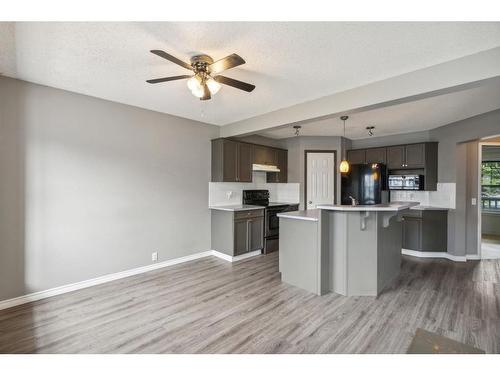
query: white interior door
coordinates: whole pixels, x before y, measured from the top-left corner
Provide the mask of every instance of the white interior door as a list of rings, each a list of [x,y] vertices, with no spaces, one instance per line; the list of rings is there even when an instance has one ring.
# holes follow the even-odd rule
[[[334,204],[334,173],[335,169],[333,153],[321,153],[309,152],[307,155],[307,176],[306,180],[307,192],[307,196],[306,207],[309,209],[316,208],[317,205],[322,204]]]

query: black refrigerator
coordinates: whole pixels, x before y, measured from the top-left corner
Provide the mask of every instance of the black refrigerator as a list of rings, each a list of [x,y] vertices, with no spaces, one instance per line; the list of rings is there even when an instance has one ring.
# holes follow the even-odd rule
[[[387,190],[386,183],[387,185],[386,166],[383,164],[352,164],[350,167],[349,172],[341,174],[341,204],[346,205],[351,205],[352,203],[351,197],[356,199],[357,204],[366,205],[381,204],[383,199],[383,191]]]

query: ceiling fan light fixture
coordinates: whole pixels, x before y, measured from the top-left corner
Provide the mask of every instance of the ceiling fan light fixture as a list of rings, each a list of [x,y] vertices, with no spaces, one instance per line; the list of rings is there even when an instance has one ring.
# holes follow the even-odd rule
[[[202,98],[204,95],[204,89],[201,85],[193,90],[191,90],[191,92],[194,96],[198,98]]]
[[[201,82],[198,76],[196,75],[195,75],[188,80],[187,83],[188,88],[193,92],[196,90],[202,90],[202,87]]]
[[[206,82],[206,84],[211,94],[211,95],[215,95],[220,89],[221,88],[221,84],[216,81],[212,78],[210,77]]]
[[[192,75],[182,75],[152,79],[145,81],[151,84],[173,81],[183,79],[188,79],[187,85],[194,96],[202,100],[210,100],[212,96],[218,92],[223,84],[247,92],[251,92],[255,89],[254,85],[221,75],[220,73],[229,69],[245,64],[245,60],[236,54],[232,54],[219,60],[215,61],[208,55],[198,55],[191,57],[190,64],[183,61],[161,50],[151,50],[150,52],[190,71]]]

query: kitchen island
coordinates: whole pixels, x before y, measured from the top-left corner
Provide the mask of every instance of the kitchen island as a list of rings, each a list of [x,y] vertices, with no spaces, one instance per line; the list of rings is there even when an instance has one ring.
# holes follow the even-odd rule
[[[279,214],[281,236],[279,265],[283,281],[320,295],[330,292],[334,292],[347,296],[376,296],[399,275],[401,260],[402,236],[402,212],[419,203],[401,202],[394,202],[387,204],[347,206],[343,205],[320,205],[317,210],[298,211]]]

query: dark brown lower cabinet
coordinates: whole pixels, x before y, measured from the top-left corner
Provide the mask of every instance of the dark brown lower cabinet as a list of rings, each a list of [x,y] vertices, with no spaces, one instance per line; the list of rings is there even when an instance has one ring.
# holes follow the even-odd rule
[[[234,211],[212,210],[212,249],[226,254],[232,256],[238,256],[250,252],[263,249],[264,245],[264,209],[256,209],[258,210],[238,211]]]
[[[408,210],[403,216],[403,248],[413,250],[427,252],[447,252],[447,222],[448,210]]]
[[[264,217],[257,217],[257,218],[237,220],[234,223],[234,241],[235,245],[234,254],[239,255],[258,250],[263,248],[263,235]]]

